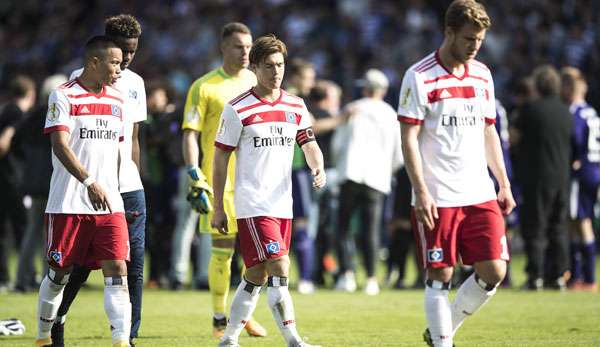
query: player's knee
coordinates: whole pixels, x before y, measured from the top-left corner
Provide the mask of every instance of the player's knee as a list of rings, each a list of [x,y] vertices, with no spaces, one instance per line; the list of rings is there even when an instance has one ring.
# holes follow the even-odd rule
[[[48,269],[47,276],[48,278],[53,284],[57,285],[62,286],[66,285],[69,280],[71,270],[73,269],[71,267],[67,268],[59,268],[49,267]]]
[[[431,268],[427,269],[427,279],[428,279],[445,283],[447,283],[451,281],[453,274],[453,268],[449,267],[445,267],[443,268]]]
[[[104,277],[123,276],[127,276],[127,267],[125,261],[121,260],[105,260],[101,262],[101,264]]]
[[[278,276],[287,277],[289,272],[289,267],[290,261],[288,256],[283,256],[274,259],[270,259],[266,261],[267,272],[269,276]]]
[[[484,262],[480,264],[475,264],[475,271],[479,279],[491,286],[497,286],[504,278],[506,274],[506,261],[490,261],[488,262]]]
[[[255,284],[264,284],[267,280],[267,273],[264,262],[253,266],[247,269],[244,275],[244,278],[249,282]]]

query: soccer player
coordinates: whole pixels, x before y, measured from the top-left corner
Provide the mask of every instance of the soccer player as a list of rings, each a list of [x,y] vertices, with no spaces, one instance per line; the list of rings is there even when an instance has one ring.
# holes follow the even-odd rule
[[[440,48],[412,66],[405,72],[400,95],[398,117],[401,123],[402,143],[405,162],[413,189],[413,226],[419,257],[426,269],[425,310],[428,327],[424,334],[425,341],[431,346],[452,346],[453,336],[466,317],[472,314],[494,295],[497,287],[504,277],[509,256],[506,241],[503,214],[508,214],[515,207],[504,165],[498,135],[494,127],[496,114],[493,82],[489,68],[474,59],[491,23],[483,5],[472,0],[454,0],[445,13],[444,40]],[[461,286],[453,303],[449,302],[448,295],[453,269],[460,255],[464,264],[474,266],[475,272]],[[500,185],[497,197],[487,169],[488,165]]]
[[[574,290],[597,291],[595,276],[596,247],[592,221],[594,217],[594,207],[597,201],[597,196],[600,185],[600,120],[595,109],[586,103],[587,84],[579,69],[571,67],[564,67],[561,72],[561,95],[564,102],[570,105],[570,110],[574,117],[574,124],[572,136],[573,148],[573,166],[571,192],[571,217],[574,222],[571,249],[571,278],[569,282],[569,288]]]
[[[302,99],[287,93],[280,88],[284,73],[287,52],[285,44],[271,34],[255,40],[250,53],[250,66],[257,76],[257,85],[229,102],[224,108],[215,142],[214,169],[214,212],[211,225],[225,235],[236,226],[230,222],[230,217],[224,207],[224,194],[231,154],[234,150],[237,156],[235,176],[235,208],[239,233],[241,253],[247,269],[237,290],[231,306],[231,313],[227,328],[218,346],[238,346],[238,338],[240,333],[256,306],[262,286],[267,283],[268,302],[276,322],[286,341],[287,346],[312,346],[302,341],[296,329],[293,305],[288,288],[289,257],[292,211],[291,174],[295,141],[301,146],[313,177],[312,187],[320,188],[326,185],[322,154],[316,142],[311,125],[310,116]]]
[[[247,90],[256,84],[256,76],[247,68],[249,63],[248,55],[252,44],[252,38],[250,30],[245,24],[234,22],[225,25],[222,30],[221,41],[221,51],[223,55],[223,65],[196,80],[189,89],[184,111],[183,130],[183,154],[189,176],[191,189],[188,198],[192,208],[201,213],[199,224],[200,232],[211,232],[212,240],[211,257],[209,263],[209,288],[212,296],[213,308],[213,336],[220,338],[223,334],[227,324],[226,313],[226,303],[230,285],[231,265],[236,239],[235,212],[233,204],[234,161],[231,162],[230,175],[226,185],[224,200],[231,227],[229,235],[222,235],[210,225],[212,197],[214,142],[221,113],[225,104],[239,94]],[[267,331],[254,320],[249,320],[245,328],[251,336],[265,336]],[[199,149],[198,144],[199,136],[202,159],[201,167],[199,167]]]
[[[110,86],[119,76],[122,52],[119,46],[106,36],[96,36],[89,40],[85,47],[84,69],[80,77],[71,80],[52,92],[48,102],[48,110],[44,133],[51,135],[53,169],[46,213],[47,258],[49,269],[41,284],[39,292],[37,346],[52,346],[50,334],[63,294],[63,290],[75,265],[84,265],[99,262],[104,276],[104,306],[111,325],[113,346],[129,346],[129,336],[131,325],[131,305],[128,293],[127,269],[125,261],[129,257],[128,238],[123,202],[119,192],[118,165],[119,159],[119,141],[123,139],[124,129],[123,119],[124,107],[122,92]]]
[[[137,338],[141,320],[141,315],[145,238],[145,221],[146,217],[145,196],[139,172],[140,158],[139,135],[139,122],[146,120],[147,113],[144,81],[140,76],[128,68],[136,53],[141,32],[141,26],[134,16],[124,14],[106,18],[105,25],[105,34],[121,48],[123,57],[120,67],[121,71],[119,79],[112,85],[124,94],[123,104],[126,110],[123,114],[124,132],[124,138],[120,146],[119,188],[124,204],[129,237],[130,259],[127,265],[127,274],[129,295],[132,306],[131,329],[129,339],[131,345],[133,338]],[[57,320],[52,329],[53,347],[64,347],[64,326],[67,313],[80,288],[87,279],[91,270],[89,266],[76,266],[65,289],[62,302],[58,312]],[[82,69],[72,72],[71,79],[81,75]]]

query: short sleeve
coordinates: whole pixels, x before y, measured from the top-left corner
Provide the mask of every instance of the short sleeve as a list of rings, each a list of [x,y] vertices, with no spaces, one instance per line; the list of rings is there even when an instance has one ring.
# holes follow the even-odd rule
[[[207,106],[207,100],[205,95],[203,95],[202,82],[198,80],[192,84],[188,92],[184,109],[184,113],[182,129],[191,129],[200,132],[203,130],[203,121],[206,114]]]
[[[223,150],[232,151],[237,147],[243,127],[242,123],[237,114],[237,113],[230,104],[226,104],[221,115],[220,122],[215,141],[215,146]]]
[[[305,104],[303,102],[302,104],[302,108],[300,112],[300,119],[299,126],[298,124],[299,129],[304,129],[308,128],[312,126],[312,122],[311,117]]]
[[[131,116],[133,116],[133,122],[136,123],[144,121],[147,119],[147,110],[146,97],[144,81],[140,77],[140,82],[137,88],[136,93],[137,98],[135,102],[135,114]]]
[[[399,98],[398,115],[398,120],[402,122],[420,125],[423,123],[426,113],[425,102],[422,91],[420,87],[419,77],[417,73],[411,69],[410,69],[405,72],[402,84]]]
[[[484,114],[485,120],[487,124],[494,124],[496,121],[496,104],[494,84],[491,74],[489,77],[487,89],[486,94],[486,101],[484,109]]]
[[[59,90],[54,90],[49,96],[47,113],[44,130],[44,135],[56,131],[65,131],[70,133],[74,125],[70,115],[70,104],[65,94]]]

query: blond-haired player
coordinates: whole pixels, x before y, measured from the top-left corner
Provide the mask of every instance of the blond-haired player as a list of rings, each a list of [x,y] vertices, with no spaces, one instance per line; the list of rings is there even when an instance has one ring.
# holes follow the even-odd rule
[[[444,40],[440,48],[409,68],[405,74],[402,85],[398,113],[402,131],[402,144],[406,167],[413,187],[413,226],[419,257],[427,271],[425,295],[425,310],[428,326],[423,336],[429,346],[453,346],[453,336],[466,317],[474,313],[496,292],[496,288],[505,276],[509,256],[506,241],[504,220],[502,214],[508,214],[515,206],[504,164],[499,140],[494,124],[496,117],[493,80],[489,68],[474,59],[484,39],[486,31],[491,23],[483,5],[472,0],[455,0],[450,4],[445,16]],[[450,303],[448,296],[453,267],[460,256],[464,264],[473,265],[475,272],[460,286],[454,302]],[[488,172],[488,165],[500,185],[497,195]]]

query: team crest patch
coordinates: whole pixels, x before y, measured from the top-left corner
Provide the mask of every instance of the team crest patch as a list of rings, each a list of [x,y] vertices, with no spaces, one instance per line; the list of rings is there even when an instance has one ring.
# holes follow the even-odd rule
[[[112,105],[111,110],[112,115],[117,117],[121,117],[121,111],[120,107],[116,105]]]
[[[427,259],[429,263],[435,263],[440,262],[444,259],[443,253],[443,249],[439,248],[435,248],[427,250]]]
[[[129,92],[129,98],[133,99],[137,99],[138,95],[137,96],[137,91],[135,90],[130,89]]]
[[[285,112],[286,122],[291,123],[296,123],[296,117],[295,113],[289,112]]]
[[[58,264],[61,264],[62,260],[62,253],[57,251],[51,251],[49,254],[51,259]]]
[[[266,245],[266,247],[267,253],[272,254],[276,254],[280,252],[280,247],[279,242],[275,241],[273,241]]]
[[[52,103],[49,107],[48,111],[47,118],[49,121],[54,121],[58,119],[58,114],[57,110],[56,103]]]

